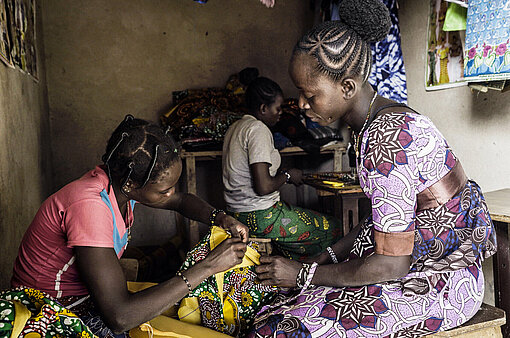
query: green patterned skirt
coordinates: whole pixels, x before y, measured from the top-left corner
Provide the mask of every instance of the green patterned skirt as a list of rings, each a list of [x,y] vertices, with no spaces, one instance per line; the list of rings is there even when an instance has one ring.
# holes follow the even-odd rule
[[[76,314],[66,309],[58,302],[50,296],[41,291],[31,288],[20,287],[13,289],[0,292],[0,337],[23,337],[28,336],[32,337],[55,338],[69,337],[86,338],[95,337],[91,331]]]
[[[339,219],[310,210],[292,206],[284,202],[278,202],[268,209],[249,212],[239,212],[231,213],[232,216],[249,227],[251,237],[271,239],[273,246],[278,253],[288,258],[299,260],[314,256],[326,250],[327,247],[335,243],[341,238],[342,230],[342,223]]]

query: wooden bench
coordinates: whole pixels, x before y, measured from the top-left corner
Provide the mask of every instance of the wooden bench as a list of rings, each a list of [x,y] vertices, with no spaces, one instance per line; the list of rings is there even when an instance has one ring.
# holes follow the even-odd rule
[[[478,338],[498,338],[503,337],[501,329],[501,325],[505,325],[506,321],[505,312],[502,310],[493,306],[483,303],[480,309],[473,318],[472,318],[464,324],[456,328],[449,330],[440,332],[427,336],[429,338],[447,337]]]

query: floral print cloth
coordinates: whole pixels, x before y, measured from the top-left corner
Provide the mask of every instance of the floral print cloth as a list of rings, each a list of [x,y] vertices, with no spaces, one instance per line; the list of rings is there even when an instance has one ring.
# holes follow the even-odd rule
[[[254,268],[258,261],[257,244],[250,242],[243,263],[223,273],[217,274],[208,278],[197,286],[184,300],[179,311],[179,320],[193,323],[193,319],[189,321],[186,317],[195,315],[195,309],[200,313],[200,323],[195,323],[229,335],[236,336],[250,327],[256,314],[264,304],[268,304],[274,297],[277,291],[276,287],[261,285]],[[227,237],[223,229],[216,227],[212,227],[210,233],[189,252],[181,270],[187,270],[197,262],[205,258],[212,249]],[[192,303],[196,297],[199,303],[195,305],[199,309],[189,308],[184,315],[182,310],[183,304]]]
[[[94,336],[87,326],[72,312],[68,310],[50,296],[38,290],[30,288],[20,287],[13,289],[0,292],[0,337],[7,337],[13,336],[18,337],[23,337],[27,336],[34,337],[54,338],[61,337],[79,337],[88,338]]]
[[[506,79],[510,78],[510,51],[508,48],[510,33],[510,2],[503,0],[470,0],[468,4],[464,66],[464,76],[469,80],[480,76],[486,80],[497,79]]]
[[[254,328],[248,337],[274,337],[278,336],[309,337],[415,337],[460,326],[476,313],[481,305],[484,289],[484,280],[481,264],[483,259],[495,253],[496,247],[495,232],[482,193],[474,181],[468,181],[461,191],[446,203],[435,208],[416,212],[417,194],[436,182],[449,172],[457,160],[454,154],[441,134],[427,117],[414,113],[396,112],[379,115],[364,133],[361,148],[361,161],[357,164],[361,187],[372,202],[372,215],[363,224],[348,259],[355,259],[373,254],[376,244],[374,237],[374,230],[390,233],[414,232],[414,246],[411,265],[408,275],[401,279],[390,282],[352,288],[314,287],[304,291],[281,295],[270,305],[263,308],[257,316]]]

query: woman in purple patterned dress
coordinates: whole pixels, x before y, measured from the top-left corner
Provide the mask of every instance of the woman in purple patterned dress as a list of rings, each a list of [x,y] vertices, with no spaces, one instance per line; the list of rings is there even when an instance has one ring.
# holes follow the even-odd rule
[[[371,202],[372,213],[341,240],[316,258],[313,264],[304,264],[279,257],[263,257],[257,271],[264,284],[293,288],[260,311],[250,337],[415,337],[459,326],[473,316],[481,306],[484,292],[484,278],[480,263],[496,251],[495,232],[481,190],[474,181],[468,180],[459,161],[431,120],[409,108],[377,95],[367,81],[371,63],[369,43],[384,38],[389,26],[388,12],[380,0],[343,0],[340,4],[341,21],[323,23],[306,34],[295,46],[289,69],[293,82],[300,91],[299,104],[310,118],[324,125],[339,119],[350,126],[356,136],[357,167],[361,186]]]

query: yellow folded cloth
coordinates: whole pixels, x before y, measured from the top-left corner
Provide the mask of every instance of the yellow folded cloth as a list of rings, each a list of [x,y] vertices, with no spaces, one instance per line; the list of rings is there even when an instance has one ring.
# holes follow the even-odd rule
[[[204,327],[184,322],[171,317],[176,315],[175,307],[173,306],[161,315],[153,319],[134,328],[129,331],[130,337],[137,338],[151,338],[166,337],[189,338],[200,338],[204,337],[219,338],[226,338],[231,336],[226,335]],[[137,292],[149,287],[156,285],[155,283],[141,282],[128,282],[128,290],[131,292]]]

